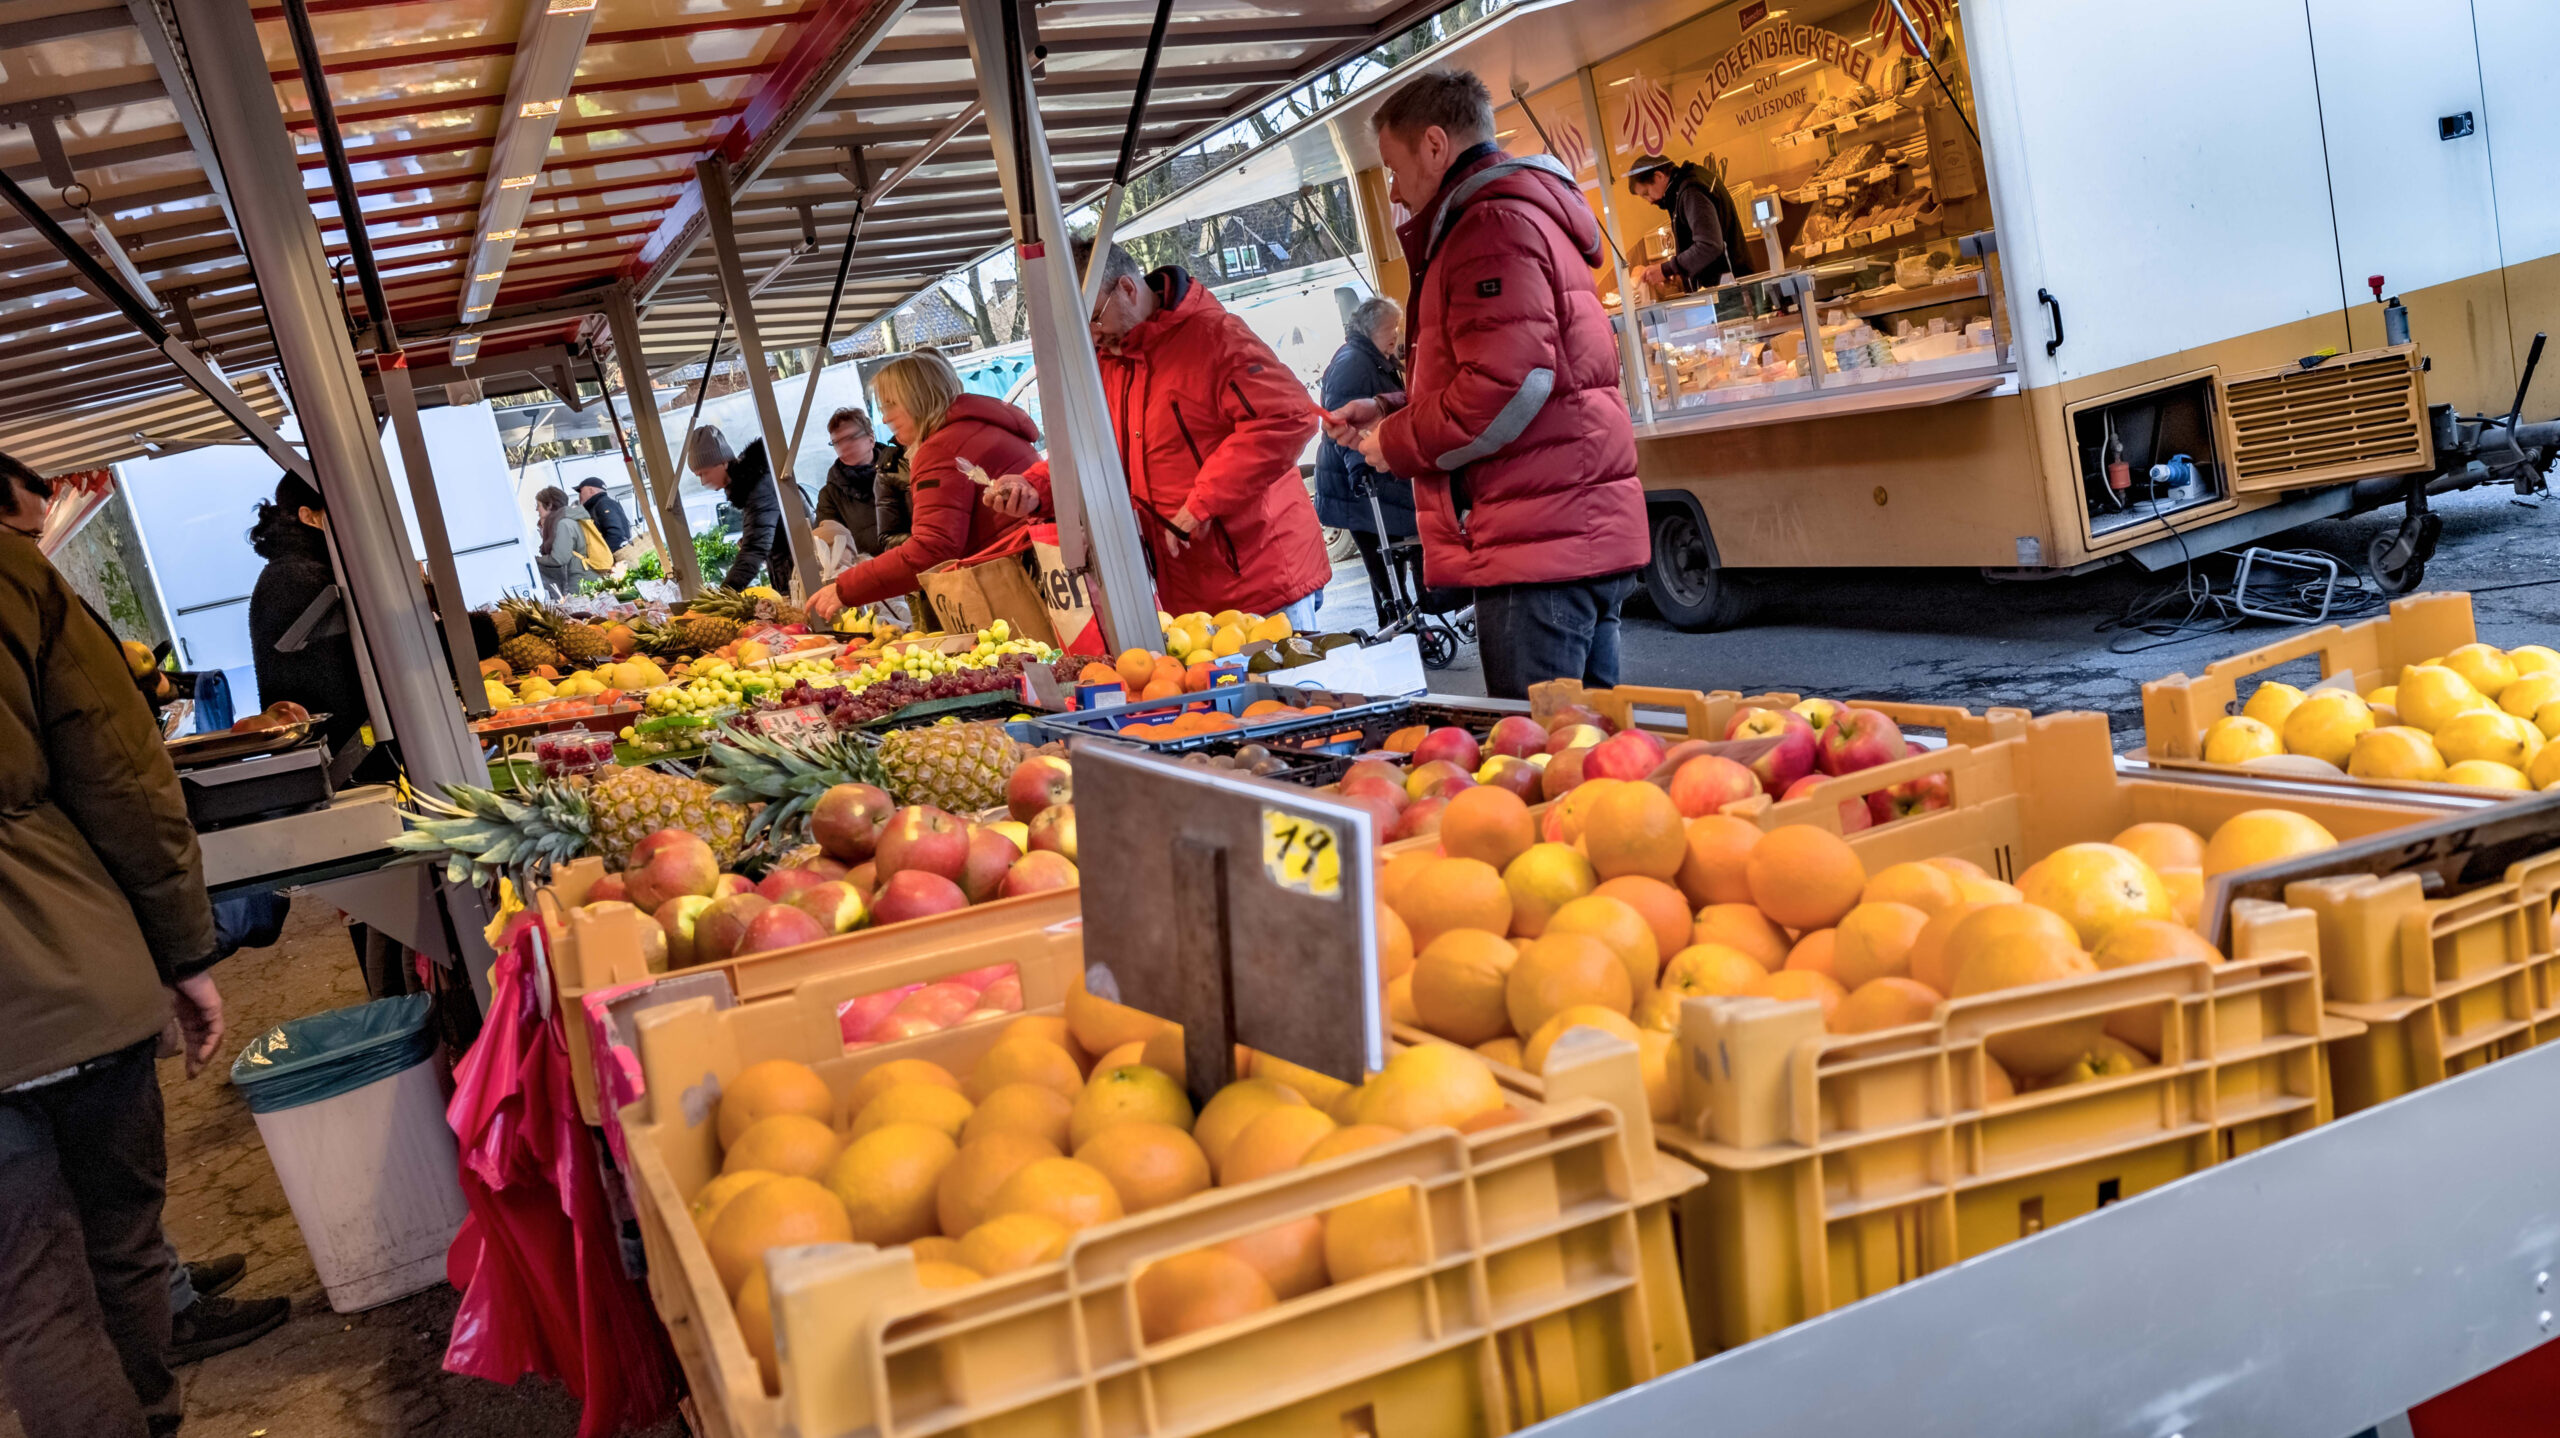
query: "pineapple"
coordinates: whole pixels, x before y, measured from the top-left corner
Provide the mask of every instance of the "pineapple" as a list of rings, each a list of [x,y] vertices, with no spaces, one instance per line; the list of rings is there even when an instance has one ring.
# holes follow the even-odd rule
[[[606,628],[592,624],[571,622],[561,627],[556,643],[561,654],[572,664],[581,669],[586,669],[613,657],[613,647]]]
[[[403,814],[410,828],[392,840],[392,846],[418,855],[420,862],[443,862],[448,881],[483,883],[502,873],[524,887],[542,882],[554,865],[593,851],[618,865],[642,837],[663,828],[685,828],[706,839],[725,868],[744,850],[752,814],[748,806],[715,801],[712,785],[645,769],[616,766],[589,776],[544,783],[516,797],[469,786],[447,786],[445,799],[416,795],[417,814]]]
[[[724,617],[689,613],[674,620],[671,631],[675,648],[699,654],[717,649],[735,640],[740,632],[740,626],[735,620]]]
[[[946,722],[926,727],[890,732],[881,741],[879,759],[890,780],[886,787],[903,802],[926,803],[957,813],[969,813],[1003,803],[1006,782],[1025,754],[1024,747],[997,722],[958,723]]]
[[[812,745],[793,745],[738,727],[728,727],[713,740],[701,770],[706,779],[719,784],[713,798],[729,803],[763,802],[746,834],[769,850],[786,850],[808,840],[808,820],[819,796],[838,783],[859,782],[890,788],[879,757],[863,740],[840,736]]]
[[[708,843],[725,869],[747,848],[754,813],[749,805],[719,801],[715,784],[702,780],[681,778],[649,768],[613,766],[599,772],[588,786],[596,850],[616,863],[627,857],[642,838],[661,829],[680,828],[695,833]]]
[[[557,668],[562,664],[563,656],[549,641],[530,633],[521,633],[501,644],[500,656],[517,674],[530,674],[545,665]]]

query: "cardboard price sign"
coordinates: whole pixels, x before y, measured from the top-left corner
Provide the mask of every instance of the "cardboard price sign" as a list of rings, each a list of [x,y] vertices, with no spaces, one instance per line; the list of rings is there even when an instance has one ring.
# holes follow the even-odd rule
[[[1234,1077],[1232,1047],[1239,1043],[1355,1084],[1385,1063],[1384,1028],[1377,963],[1373,856],[1377,840],[1368,813],[1292,786],[1190,765],[1107,742],[1079,741],[1073,746],[1080,850],[1096,859],[1082,870],[1085,953],[1092,988],[1184,1026],[1187,1087],[1198,1105]]]
[[[805,745],[831,738],[834,730],[823,708],[817,705],[805,705],[762,713],[753,716],[758,733],[766,737],[797,745]]]

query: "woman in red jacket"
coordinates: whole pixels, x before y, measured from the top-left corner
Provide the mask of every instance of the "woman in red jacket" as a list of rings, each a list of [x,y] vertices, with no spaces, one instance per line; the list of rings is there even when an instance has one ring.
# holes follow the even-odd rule
[[[830,619],[846,604],[870,603],[914,591],[919,573],[938,564],[978,554],[1026,526],[1030,517],[1008,515],[989,506],[980,484],[962,466],[964,460],[988,476],[1034,474],[1035,516],[1049,509],[1044,470],[1035,470],[1038,427],[1027,413],[1002,401],[965,392],[951,363],[936,351],[919,351],[893,360],[873,378],[880,416],[909,454],[912,498],[911,533],[905,542],[844,572],[812,596],[808,608],[813,619]]]

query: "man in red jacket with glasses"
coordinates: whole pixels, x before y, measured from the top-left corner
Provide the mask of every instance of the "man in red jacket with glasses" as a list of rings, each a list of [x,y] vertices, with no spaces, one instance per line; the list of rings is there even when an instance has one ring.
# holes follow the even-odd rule
[[[1296,466],[1317,426],[1307,389],[1252,330],[1179,266],[1146,272],[1116,244],[1105,254],[1102,287],[1090,321],[1104,389],[1132,501],[1154,571],[1159,607],[1170,612],[1287,613],[1295,629],[1310,629],[1331,569],[1312,500]],[[1025,514],[1036,499],[1009,475],[988,493],[991,508]],[[1083,274],[1092,257],[1090,238],[1073,242],[1074,268]]]
[[[1562,677],[1602,686],[1617,683],[1619,612],[1650,552],[1645,507],[1614,337],[1592,277],[1603,253],[1600,228],[1572,175],[1550,156],[1510,157],[1495,144],[1492,102],[1484,82],[1464,70],[1427,71],[1388,97],[1372,118],[1394,199],[1413,216],[1397,230],[1409,265],[1407,396],[1351,402],[1331,415],[1327,432],[1377,468],[1413,479],[1427,584],[1472,587],[1488,693],[1523,698],[1529,684]]]

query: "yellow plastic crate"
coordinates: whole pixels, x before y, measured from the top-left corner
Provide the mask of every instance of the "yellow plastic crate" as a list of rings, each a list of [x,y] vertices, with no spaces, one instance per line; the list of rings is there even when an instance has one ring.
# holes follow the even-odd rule
[[[2350,673],[2358,694],[2396,682],[2401,669],[2477,640],[2470,594],[2462,592],[2416,594],[2393,602],[2386,613],[2348,626],[2332,624],[2306,629],[2256,649],[2208,664],[2200,678],[2176,673],[2142,685],[2145,744],[2131,756],[2155,765],[2301,782],[2455,795],[2479,799],[2496,791],[2429,782],[2267,773],[2238,766],[2207,764],[2202,757],[2204,732],[2217,720],[2240,711],[2242,680],[2315,655],[2323,678]]]
[[[727,973],[733,992],[743,1000],[788,991],[811,977],[839,973],[849,964],[890,963],[986,942],[1028,942],[1043,931],[1080,915],[1079,892],[1074,887],[991,902],[908,922],[860,930],[805,945],[668,971],[682,974]],[[606,872],[600,859],[590,856],[556,868],[550,884],[535,892],[533,904],[561,937],[551,958],[557,1012],[562,1014],[575,1092],[583,1119],[592,1126],[602,1122],[595,1058],[581,1012],[588,992],[650,980],[637,927],[595,920],[576,911],[590,889]]]
[[[848,1245],[773,1259],[782,1394],[767,1396],[684,1200],[717,1171],[716,1084],[758,1058],[808,1061],[841,1096],[880,1062],[925,1057],[965,1075],[1005,1025],[973,1024],[845,1055],[835,1034],[835,1005],[869,979],[845,975],[717,1013],[702,999],[651,1011],[638,1024],[649,1097],[622,1112],[652,1292],[711,1432],[745,1438],[794,1433],[1137,1434],[1363,1432],[1454,1435],[1509,1431],[1685,1365],[1693,1357],[1670,1210],[1703,1176],[1658,1159],[1633,1049],[1607,1040],[1559,1067],[1550,1103],[1526,1102],[1520,1122],[1463,1137],[1442,1129],[1081,1232],[1063,1260],[963,1290],[921,1291],[908,1249]],[[1433,1257],[1428,1265],[1319,1289],[1247,1321],[1153,1346],[1138,1339],[1128,1285],[1146,1263],[1401,1186],[1422,1194]]]

